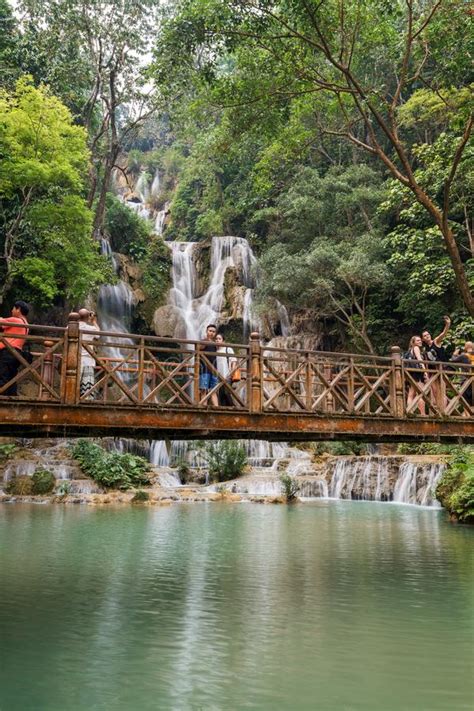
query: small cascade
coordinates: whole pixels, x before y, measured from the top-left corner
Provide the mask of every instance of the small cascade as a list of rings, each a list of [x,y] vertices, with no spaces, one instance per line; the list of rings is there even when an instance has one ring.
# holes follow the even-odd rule
[[[157,212],[155,220],[154,230],[157,235],[162,236],[163,234],[166,217],[169,210],[169,205],[170,204],[166,203],[163,209]]]
[[[439,480],[445,468],[444,464],[437,463],[427,464],[421,467],[412,462],[405,462],[401,465],[399,475],[394,487],[393,496],[393,501],[403,503],[440,507],[440,505],[434,497],[434,491]]]
[[[350,457],[340,459],[336,462],[329,485],[329,497],[337,499],[348,499],[386,501],[435,507],[439,506],[434,496],[434,489],[445,468],[444,463],[421,463],[410,461],[401,463],[396,472],[390,471],[388,458],[374,456],[358,458]]]
[[[285,337],[289,336],[291,328],[288,312],[286,308],[282,303],[277,300],[277,311],[278,317],[280,324],[281,336]]]
[[[216,492],[218,487],[223,487],[232,493],[245,494],[252,496],[274,497],[278,497],[282,495],[282,485],[279,479],[274,477],[264,476],[258,474],[243,477],[223,485],[212,484],[207,488],[211,492]]]
[[[182,485],[178,475],[172,471],[162,471],[158,473],[156,482],[160,487],[169,488],[174,488],[178,487]]]
[[[135,193],[139,196],[142,203],[148,202],[151,193],[150,188],[149,181],[149,177],[147,173],[143,171],[140,174],[135,186]]]
[[[168,242],[172,255],[172,288],[169,295],[169,303],[179,311],[186,326],[186,336],[191,340],[202,338],[207,324],[220,321],[223,303],[225,274],[229,268],[235,269],[239,276],[239,281],[245,288],[243,300],[243,321],[244,339],[253,330],[261,330],[261,322],[253,311],[253,300],[256,283],[256,258],[247,240],[238,236],[212,237],[211,250],[211,281],[205,294],[197,297],[196,290],[197,279],[195,261],[195,243]],[[281,327],[282,331],[287,328],[287,310],[281,305],[281,314],[285,320]]]
[[[329,498],[328,483],[323,477],[309,477],[298,480],[299,488],[297,495],[301,498],[306,499],[320,498],[325,499]]]
[[[152,182],[150,193],[151,198],[155,198],[159,196],[160,190],[161,189],[159,172],[160,171],[156,170],[155,175]]]
[[[245,440],[241,442],[245,450],[248,460],[249,467],[272,467],[281,459],[288,456],[288,448],[286,444],[277,442],[270,442],[259,440]]]
[[[388,468],[376,459],[369,456],[360,458],[342,458],[337,461],[329,486],[329,497],[337,499],[350,499],[386,501],[391,500],[390,484],[388,474]]]
[[[243,303],[243,329],[244,341],[248,340],[251,332],[255,331],[260,332],[262,331],[262,324],[260,318],[254,313],[253,308],[254,289],[248,287],[245,292]]]
[[[116,284],[102,286],[99,291],[97,303],[97,313],[99,325],[102,331],[129,333],[132,315],[132,309],[135,303],[133,292],[129,284],[121,280]],[[119,344],[115,338],[113,344],[107,347],[107,357],[117,360],[127,357],[129,351],[125,348],[120,349],[120,345],[132,345],[131,339],[123,338]],[[118,263],[112,252],[109,240],[102,239],[101,244],[102,253],[110,257],[116,273],[118,269]],[[104,337],[104,342],[110,341],[113,337]],[[128,380],[128,376],[123,375],[124,379]]]

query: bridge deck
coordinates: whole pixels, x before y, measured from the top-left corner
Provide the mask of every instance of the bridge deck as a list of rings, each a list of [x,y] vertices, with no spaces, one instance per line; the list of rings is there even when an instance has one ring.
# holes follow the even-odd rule
[[[380,441],[400,441],[417,440],[474,442],[474,414],[472,403],[474,375],[472,366],[429,363],[424,373],[413,364],[402,361],[399,347],[394,347],[389,358],[352,354],[291,350],[261,346],[257,334],[253,334],[249,344],[233,345],[236,357],[229,362],[231,372],[223,376],[221,365],[228,356],[210,352],[204,343],[127,334],[100,332],[97,337],[79,330],[74,313],[66,328],[31,326],[29,337],[34,355],[31,365],[0,334],[0,341],[22,365],[14,379],[0,386],[0,434],[35,437],[56,436],[115,436],[156,439],[163,437],[185,439],[257,438],[276,440],[356,439]],[[81,357],[87,354],[93,365],[94,377],[88,388],[81,387]],[[203,368],[215,375],[215,384],[210,392],[199,392],[199,376]],[[225,396],[226,406],[211,407],[211,395]]]

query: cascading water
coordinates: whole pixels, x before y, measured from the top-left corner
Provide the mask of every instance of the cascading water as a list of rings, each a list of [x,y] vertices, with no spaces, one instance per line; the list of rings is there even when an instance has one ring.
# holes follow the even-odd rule
[[[445,468],[445,464],[437,462],[419,463],[410,461],[401,463],[396,474],[390,473],[387,457],[368,457],[359,458],[349,457],[340,459],[336,462],[329,486],[329,498],[386,501],[434,507],[440,507],[434,496],[434,490]]]
[[[135,301],[132,289],[125,281],[119,280],[117,284],[102,286],[99,291],[97,303],[97,313],[99,325],[102,331],[128,333],[130,329],[132,310]],[[119,342],[113,338],[113,345],[108,345],[106,355],[116,361],[126,358],[129,352],[125,346],[133,344],[132,340],[124,338]],[[118,262],[112,251],[109,240],[101,239],[101,252],[110,258],[115,272],[118,273]],[[110,342],[112,337],[105,337],[104,342]],[[120,348],[121,344],[125,348]]]
[[[250,322],[250,316],[255,278],[254,274],[256,259],[246,239],[237,237],[212,237],[211,250],[211,280],[207,291],[201,296],[196,296],[195,289],[197,282],[196,268],[194,259],[195,243],[187,243],[173,242],[169,243],[172,254],[172,280],[173,286],[170,292],[169,301],[182,315],[186,328],[186,338],[198,340],[203,337],[206,325],[220,320],[224,296],[224,284],[226,271],[230,268],[235,268],[241,276],[241,280],[246,290],[244,305],[244,321]]]

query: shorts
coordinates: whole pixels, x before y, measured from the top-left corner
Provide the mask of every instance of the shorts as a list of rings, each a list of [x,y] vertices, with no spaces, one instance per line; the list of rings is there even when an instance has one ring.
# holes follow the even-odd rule
[[[200,373],[199,380],[199,386],[200,390],[210,390],[214,388],[218,383],[218,378],[210,372]]]

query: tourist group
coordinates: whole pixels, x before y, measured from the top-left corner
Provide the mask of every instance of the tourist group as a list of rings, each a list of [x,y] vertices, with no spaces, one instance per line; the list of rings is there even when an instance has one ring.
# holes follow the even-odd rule
[[[451,325],[450,317],[445,316],[443,330],[434,339],[427,328],[411,338],[407,349],[403,354],[406,388],[406,401],[408,410],[415,407],[421,415],[425,415],[427,407],[432,407],[434,402],[442,406],[443,395],[440,378],[435,375],[445,370],[455,370],[462,384],[466,383],[461,396],[471,407],[473,402],[472,383],[472,369],[474,365],[474,345],[472,341],[465,342],[464,347],[455,349],[450,358],[443,344]],[[195,346],[199,353],[199,384],[200,402],[211,407],[227,407],[235,405],[239,397],[237,393],[242,376],[239,360],[233,347],[225,343],[223,334],[219,332],[215,324],[209,324],[201,342]],[[1,320],[0,331],[0,396],[17,396],[17,383],[15,379],[21,365],[32,360],[29,344],[25,339],[29,331],[27,318],[30,308],[25,301],[19,300],[14,303],[10,317]],[[96,396],[94,387],[100,366],[94,356],[94,344],[100,337],[100,329],[95,312],[82,307],[78,312],[79,320],[78,325],[81,332],[80,367],[80,395],[82,400],[93,400]]]

